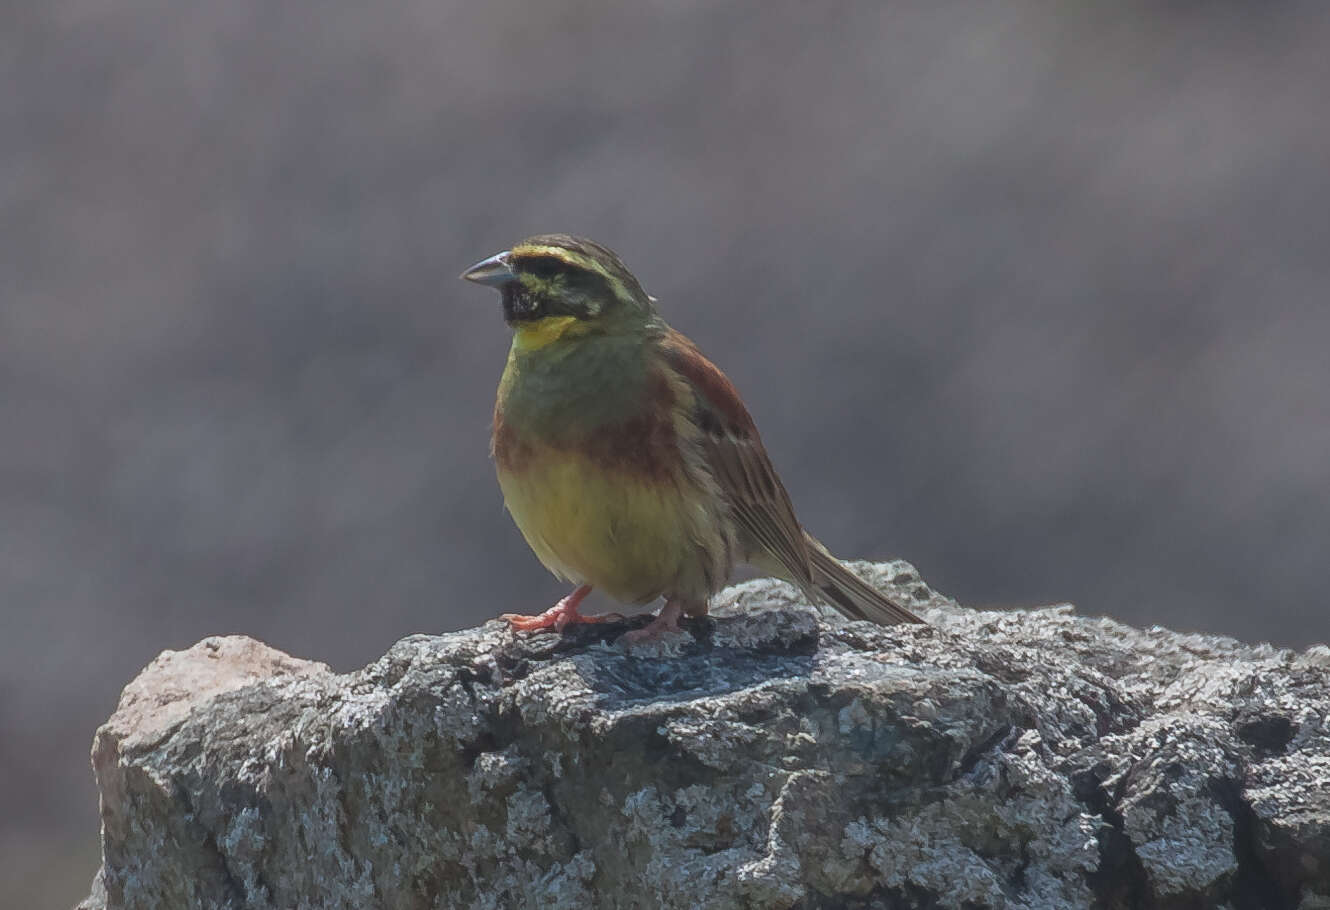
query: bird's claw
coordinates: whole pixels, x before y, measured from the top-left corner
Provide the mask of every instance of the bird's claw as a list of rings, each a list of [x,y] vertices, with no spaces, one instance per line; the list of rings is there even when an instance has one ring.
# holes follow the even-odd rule
[[[507,623],[515,631],[535,631],[551,628],[560,634],[567,626],[583,623],[619,622],[623,620],[622,614],[612,613],[590,616],[582,615],[578,610],[579,604],[591,590],[588,585],[575,591],[541,614],[531,615],[510,613],[502,614],[499,618]]]
[[[619,639],[625,647],[629,647],[654,641],[663,636],[683,631],[679,625],[679,620],[682,614],[682,608],[678,603],[671,601],[666,603],[659,614],[652,621],[642,628],[627,632]]]

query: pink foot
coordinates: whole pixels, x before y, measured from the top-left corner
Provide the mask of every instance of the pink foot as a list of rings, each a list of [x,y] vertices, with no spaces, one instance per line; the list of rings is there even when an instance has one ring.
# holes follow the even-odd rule
[[[512,629],[527,631],[551,628],[560,633],[566,626],[581,623],[594,623],[623,620],[619,614],[608,614],[596,616],[586,616],[579,613],[579,605],[592,590],[592,585],[583,585],[562,599],[554,606],[539,615],[529,615],[508,613],[500,615],[500,619],[508,622]]]
[[[657,616],[646,626],[640,629],[627,632],[621,638],[626,645],[638,644],[655,640],[664,635],[682,631],[677,623],[683,611],[681,604],[675,601],[667,601]]]

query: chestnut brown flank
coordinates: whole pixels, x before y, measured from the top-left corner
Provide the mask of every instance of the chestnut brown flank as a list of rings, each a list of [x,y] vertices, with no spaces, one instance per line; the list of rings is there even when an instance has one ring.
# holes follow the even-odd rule
[[[491,442],[491,455],[502,468],[509,471],[520,471],[528,462],[532,454],[532,446],[519,438],[515,430],[504,420],[501,407],[496,403],[493,419],[493,426]]]
[[[583,430],[575,430],[558,437],[541,439],[538,444],[541,448],[577,454],[601,468],[657,480],[669,479],[681,468],[673,423],[674,395],[665,376],[655,372],[649,379],[644,403],[634,410],[635,415],[619,421]],[[520,472],[529,464],[535,454],[535,446],[504,420],[501,407],[495,406],[491,454],[505,471]]]

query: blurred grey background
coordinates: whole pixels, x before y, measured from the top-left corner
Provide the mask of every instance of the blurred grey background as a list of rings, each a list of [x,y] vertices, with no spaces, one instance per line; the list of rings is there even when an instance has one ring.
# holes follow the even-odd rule
[[[1322,2],[933,3],[455,2],[44,0],[0,7],[0,427],[0,890],[18,907],[67,906],[84,893],[96,863],[97,810],[86,750],[122,687],[153,655],[215,633],[247,633],[295,654],[355,669],[410,632],[455,630],[507,610],[539,610],[563,592],[529,553],[503,512],[487,455],[488,412],[508,341],[494,294],[456,281],[460,268],[535,231],[583,232],[620,250],[676,326],[694,337],[741,387],[807,524],[842,556],[911,559],[937,588],[972,604],[1075,601],[1084,612],[1296,645],[1325,640],[1330,519],[1330,8]]]

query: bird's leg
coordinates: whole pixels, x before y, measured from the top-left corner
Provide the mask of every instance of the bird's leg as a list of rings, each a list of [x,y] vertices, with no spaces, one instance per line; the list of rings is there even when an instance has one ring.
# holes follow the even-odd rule
[[[582,585],[563,598],[555,605],[539,615],[528,615],[508,613],[500,615],[500,619],[508,622],[513,630],[538,630],[552,627],[557,632],[561,632],[566,626],[581,623],[593,623],[623,620],[620,614],[608,614],[596,616],[586,616],[579,613],[579,605],[593,589],[591,585]]]
[[[684,610],[682,601],[670,599],[665,604],[658,615],[646,626],[640,629],[627,632],[622,636],[622,640],[629,645],[641,643],[654,640],[663,635],[681,631],[678,622]]]

